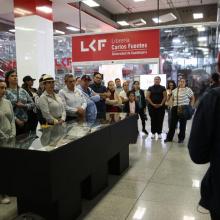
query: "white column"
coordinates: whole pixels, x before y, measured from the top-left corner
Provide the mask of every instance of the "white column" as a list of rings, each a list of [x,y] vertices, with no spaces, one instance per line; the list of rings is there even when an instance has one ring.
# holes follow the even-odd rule
[[[37,79],[34,86],[37,87],[38,85],[38,80],[42,74],[49,74],[55,77],[54,53],[53,30],[53,23],[52,21],[37,15],[28,16],[15,18],[15,25],[16,33],[15,31],[16,49],[17,71],[18,75],[19,85],[21,85],[23,77],[30,74],[33,78]]]

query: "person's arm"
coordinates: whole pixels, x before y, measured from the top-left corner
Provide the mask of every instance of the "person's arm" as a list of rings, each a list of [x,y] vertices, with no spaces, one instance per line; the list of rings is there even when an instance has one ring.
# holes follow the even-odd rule
[[[165,89],[163,92],[163,99],[160,105],[163,106],[165,103],[167,99],[167,93]]]
[[[142,104],[144,109],[146,110],[147,103],[146,100],[145,94],[143,90],[140,90],[141,94],[142,98],[141,96],[142,100]]]
[[[130,112],[129,109],[129,102],[127,102],[129,101],[125,102],[123,109],[123,110],[125,113],[129,113]]]
[[[9,101],[9,103],[12,116],[11,125],[11,133],[10,138],[13,137],[17,136],[16,135],[16,134],[15,119],[12,105]]]
[[[25,94],[27,98],[27,102],[28,103],[24,104],[27,109],[30,110],[34,108],[35,107],[35,103],[34,103],[32,98],[31,97],[27,92],[28,91],[24,90],[23,91]]]
[[[210,92],[204,96],[200,103],[196,112],[193,120],[191,132],[188,145],[190,156],[192,160],[193,161],[198,164],[202,164],[210,162],[210,154],[211,156],[213,146],[212,145],[214,137],[213,136],[216,132],[215,130],[216,126],[214,125],[218,122],[216,122],[216,117],[220,108],[219,109],[220,103],[219,98],[217,98],[217,95],[212,91]]]
[[[90,99],[95,102],[101,101],[100,100],[100,95],[99,95],[96,93],[90,88],[87,88],[91,90],[91,94]]]
[[[150,97],[151,95],[151,93],[148,89],[147,93],[147,97],[146,98],[149,103],[153,106],[155,107],[156,106],[152,101]]]

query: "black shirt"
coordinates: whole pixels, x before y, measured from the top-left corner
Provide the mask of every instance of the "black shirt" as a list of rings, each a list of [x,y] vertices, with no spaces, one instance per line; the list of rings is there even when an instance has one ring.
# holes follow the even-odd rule
[[[161,104],[164,97],[163,96],[163,92],[166,91],[165,87],[160,85],[156,85],[149,87],[148,90],[151,94],[150,95],[150,97],[151,101],[155,104]]]
[[[100,85],[94,83],[90,85],[90,88],[96,93],[103,93],[107,92],[107,88],[104,86],[100,84]],[[95,103],[97,108],[97,112],[100,113],[105,113],[106,111],[106,107],[105,100],[102,98],[101,97],[100,101]]]

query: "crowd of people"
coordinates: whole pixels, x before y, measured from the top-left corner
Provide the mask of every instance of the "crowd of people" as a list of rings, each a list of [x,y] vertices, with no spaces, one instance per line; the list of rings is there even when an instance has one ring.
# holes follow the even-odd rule
[[[162,139],[163,123],[165,113],[167,110],[169,130],[166,138],[163,142],[172,142],[177,126],[179,126],[179,131],[178,138],[180,143],[184,142],[187,119],[179,115],[179,111],[185,106],[189,106],[194,107],[195,100],[193,92],[190,88],[186,86],[186,79],[180,79],[177,87],[174,81],[168,81],[167,88],[161,85],[161,79],[158,75],[154,79],[154,85],[150,86],[146,92],[140,89],[140,81],[134,81],[132,85],[126,80],[121,86],[121,80],[118,78],[113,81],[109,81],[106,88],[103,83],[103,76],[99,72],[95,72],[92,80],[89,75],[84,75],[80,78],[76,78],[71,74],[64,75],[65,87],[59,91],[55,91],[55,80],[51,75],[43,74],[39,80],[39,88],[34,90],[33,85],[35,80],[30,76],[25,76],[21,88],[18,84],[18,78],[16,70],[10,70],[5,75],[5,79],[0,79],[0,138],[10,138],[27,132],[36,130],[38,123],[42,125],[52,125],[61,124],[67,121],[82,119],[89,121],[93,121],[97,118],[104,118],[107,112],[124,112],[132,114],[138,114],[142,123],[142,132],[148,135],[146,128],[147,114],[147,107],[149,113],[151,124],[151,138],[155,139],[157,134],[158,139]],[[213,74],[210,88],[219,86],[219,75]],[[6,203],[11,202],[7,196],[2,195],[1,203]]]

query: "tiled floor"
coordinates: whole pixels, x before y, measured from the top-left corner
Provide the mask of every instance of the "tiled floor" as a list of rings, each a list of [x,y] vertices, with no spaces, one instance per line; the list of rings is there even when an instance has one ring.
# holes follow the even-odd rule
[[[199,187],[203,176],[207,169],[208,165],[196,165],[191,161],[188,153],[187,144],[189,132],[191,126],[189,121],[187,132],[187,136],[185,144],[178,144],[176,139],[171,143],[164,144],[163,140],[151,140],[151,135],[147,136],[140,133],[137,143],[130,146],[130,168],[124,173],[122,177],[110,177],[110,184],[109,188],[94,200],[90,202],[86,201],[84,207],[84,213],[80,216],[79,220],[83,219],[90,220],[124,220],[122,219],[136,220],[210,220],[209,214],[202,214],[197,211],[197,205],[200,198]],[[206,210],[200,210],[204,213],[208,213]],[[167,129],[166,122],[163,128]],[[164,134],[163,139],[167,136]]]
[[[113,176],[109,176],[110,186],[92,201],[84,201],[83,212],[78,220],[86,219],[87,220],[124,220],[122,219],[136,220],[210,220],[209,214],[202,214],[197,211],[197,205],[200,197],[199,188],[201,180],[208,166],[209,165],[196,165],[192,163],[189,157],[187,146],[188,137],[190,128],[190,123],[188,123],[187,138],[184,144],[178,144],[176,140],[172,143],[164,144],[163,140],[151,140],[151,135],[147,136],[140,133],[137,143],[130,146],[130,167],[121,177]],[[5,210],[7,206],[0,205],[0,220],[10,220],[2,217],[1,213]],[[165,131],[167,126],[164,125]],[[207,212],[205,209],[201,211]],[[164,134],[163,139],[166,138]]]

